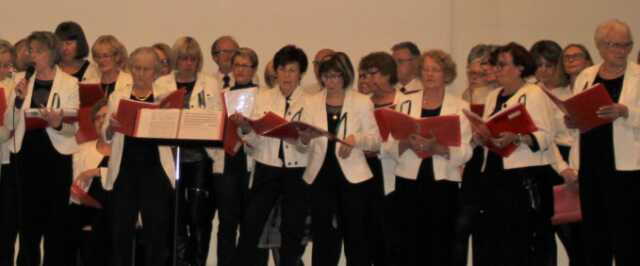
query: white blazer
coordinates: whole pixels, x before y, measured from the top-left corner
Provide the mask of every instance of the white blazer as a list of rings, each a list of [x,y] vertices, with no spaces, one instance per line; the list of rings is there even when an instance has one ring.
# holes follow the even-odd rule
[[[67,109],[79,109],[78,82],[76,78],[65,73],[55,65],[55,75],[50,93],[48,98],[46,107],[56,109],[60,108]],[[12,91],[5,116],[5,125],[8,130],[14,130],[12,121],[15,121],[15,133],[13,137],[8,140],[9,148],[12,153],[19,153],[25,132],[25,123],[24,110],[31,108],[32,93],[37,72],[36,71],[28,83],[27,90],[21,109],[14,112],[15,95],[15,91]],[[77,128],[77,122],[72,124],[64,123],[61,130],[57,130],[50,127],[46,127],[46,131],[54,147],[60,154],[69,155],[75,153],[79,148],[75,139],[75,135]],[[59,99],[56,106],[52,105],[54,97]],[[17,81],[21,80],[24,74],[16,77]]]
[[[105,190],[111,190],[119,174],[121,164],[125,135],[115,131],[112,137],[113,138],[105,140],[110,142],[112,147],[112,153],[109,160],[108,175],[105,183],[103,183]],[[170,146],[160,145],[158,147],[160,160],[162,167],[170,181],[171,185],[175,187],[175,168],[173,154]],[[133,86],[134,85],[116,84],[121,87],[116,88],[109,98],[108,105],[109,110],[108,117],[110,117],[117,112],[119,104],[121,99],[130,99]],[[170,93],[171,89],[166,87],[160,86],[154,83],[153,92],[154,100],[157,102]],[[102,130],[105,131],[108,127],[108,123],[106,123]],[[103,133],[103,137],[108,135]]]
[[[11,132],[7,129],[5,125],[8,122],[5,120],[3,125],[0,128],[0,159],[2,164],[8,164],[10,160],[10,156],[9,143],[8,141],[11,136]],[[8,77],[3,80],[0,80],[0,87],[3,91],[7,107],[9,104],[9,98],[16,84],[12,77]]]
[[[567,147],[571,147],[574,140],[572,135],[564,123],[564,113],[555,104],[551,104],[552,109],[551,114],[553,117],[553,124],[554,140],[557,145]],[[569,167],[568,162],[564,160],[557,146],[551,145],[552,152],[550,154],[554,157],[549,160],[552,167],[558,174]],[[564,87],[558,87],[548,91],[563,101],[571,97],[573,93],[570,86],[566,86]]]
[[[79,83],[100,83],[100,81],[101,73],[99,69],[98,64],[90,60],[88,60],[89,64],[83,76],[80,80]]]
[[[194,87],[189,100],[189,109],[201,109],[213,111],[223,111],[223,103],[221,95],[220,87],[216,79],[211,76],[202,73],[198,73]],[[171,91],[178,90],[175,77],[175,72],[166,75],[159,78],[155,81],[156,86],[168,88]],[[215,153],[213,148],[209,147],[204,149],[211,159],[215,160]]]
[[[523,103],[531,117],[538,130],[532,134],[535,138],[539,146],[539,150],[533,153],[527,144],[520,144],[513,153],[507,158],[503,158],[504,169],[511,169],[535,166],[540,166],[549,164],[555,158],[551,147],[555,147],[555,139],[553,125],[553,117],[552,113],[553,107],[551,101],[538,85],[527,83],[507,100],[500,110]],[[502,91],[501,87],[490,92],[486,101],[483,117],[486,121],[494,111],[498,96]],[[485,146],[484,152],[485,156],[482,171],[486,165],[488,150]]]
[[[623,86],[618,103],[622,104],[628,107],[629,113],[627,118],[618,118],[613,123],[613,137],[615,166],[617,171],[631,171],[640,170],[640,66],[633,62],[628,62],[624,77]],[[587,88],[591,86],[598,74],[601,64],[597,64],[582,71],[580,75],[576,78],[574,85],[574,94],[580,93],[584,88],[586,83]],[[579,169],[580,135],[578,130],[571,130],[575,139],[570,154],[570,164],[572,168]]]
[[[470,145],[471,137],[471,129],[468,121],[461,110],[465,109],[469,110],[469,104],[460,98],[445,92],[444,98],[441,107],[440,115],[457,115],[460,117],[461,135],[461,147],[449,147],[449,159],[438,155],[433,155],[433,168],[435,180],[447,180],[460,182],[462,177],[462,167],[471,157],[472,153],[472,149]],[[401,156],[399,153],[398,141],[394,139],[390,136],[388,141],[389,145],[384,145],[385,152],[395,158],[397,162],[396,169],[396,176],[416,181],[422,159],[411,150],[407,150]],[[411,116],[417,118],[421,118],[423,89],[406,93],[396,93],[396,110],[402,112],[407,113]]]
[[[133,84],[133,79],[130,73],[123,71],[125,70],[120,70],[120,71],[116,80],[115,86],[114,90],[115,92],[115,89],[125,87],[124,85],[127,84]],[[102,75],[99,71],[98,73],[93,73],[90,75],[85,75],[86,78],[81,82],[79,83],[84,84],[100,84]]]
[[[257,135],[253,130],[245,135],[240,132],[240,136],[252,149],[251,154],[256,161],[274,167],[280,167],[293,168],[306,167],[308,162],[307,148],[300,144],[294,145],[284,142],[284,156],[285,162],[278,158],[281,140],[273,138]],[[288,120],[295,119],[306,120],[306,116],[310,115],[315,111],[308,107],[307,101],[308,95],[301,87],[296,88],[291,95],[289,102],[290,106],[287,113],[284,113],[286,101],[286,97],[281,92],[278,86],[272,89],[263,89],[258,91],[255,101],[251,119],[259,119],[269,112],[272,112]]]
[[[343,159],[337,154],[342,144],[337,143],[334,152],[340,167],[346,178],[351,183],[359,183],[370,179],[373,175],[367,163],[363,150],[370,151],[374,151],[378,149],[380,144],[380,136],[373,113],[373,104],[369,97],[352,89],[347,88],[340,116],[340,120],[336,132],[336,136],[341,139],[346,139],[350,134],[355,136],[355,146],[349,157]],[[327,137],[320,137],[314,139],[309,145],[309,163],[303,175],[303,179],[309,184],[312,184],[320,171],[325,159],[327,151],[328,141]],[[306,116],[304,121],[322,129],[327,130],[328,126],[326,106],[326,101],[327,93],[325,89],[309,97],[309,105],[306,106],[315,111]],[[339,169],[334,169],[334,171],[339,171]]]
[[[419,78],[415,78],[410,81],[410,82],[405,85],[404,85],[400,82],[396,83],[395,87],[397,92],[404,94],[411,94],[411,92],[416,92],[414,91],[422,90],[423,88],[422,84]]]
[[[80,174],[84,171],[97,168],[105,156],[98,151],[96,147],[97,141],[93,140],[79,145],[80,147],[78,152],[74,154],[73,159],[73,180],[75,181]],[[99,167],[101,183],[104,184],[106,183],[108,175],[108,168],[104,167]],[[91,186],[93,179],[91,179],[88,184],[87,188],[82,188],[86,193]],[[71,202],[78,204],[80,204],[79,202],[72,198],[71,197]]]

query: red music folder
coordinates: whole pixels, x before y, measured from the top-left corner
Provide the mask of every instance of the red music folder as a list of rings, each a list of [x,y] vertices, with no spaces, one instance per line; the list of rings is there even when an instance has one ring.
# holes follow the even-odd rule
[[[116,118],[120,123],[120,127],[115,130],[129,136],[134,136],[139,114],[141,109],[173,108],[183,108],[185,91],[183,90],[176,90],[169,94],[158,103],[152,103],[136,101],[128,99],[121,99],[116,114]]]
[[[49,126],[48,122],[42,117],[40,109],[33,108],[29,108],[24,110],[25,118],[25,130],[39,129],[43,129]],[[78,119],[78,109],[58,109],[54,112],[63,112],[63,123],[75,123]]]
[[[469,120],[474,131],[487,137],[497,138],[503,132],[510,132],[518,134],[530,134],[538,130],[535,124],[523,104],[519,104],[503,110],[495,114],[486,121],[485,121],[474,113],[463,109],[463,111]],[[517,147],[514,143],[500,149],[490,142],[485,143],[487,148],[503,157],[508,157],[515,151]]]
[[[0,86],[0,126],[3,126],[4,124],[4,115],[7,109],[7,99],[4,91],[6,90]]]
[[[91,117],[91,107],[81,107],[78,112],[78,122],[79,128],[75,136],[77,144],[79,144],[94,140],[98,138],[97,131],[94,125],[93,121]]]
[[[72,197],[82,204],[91,207],[98,209],[102,209],[103,207],[100,202],[91,196],[81,188],[74,184],[73,184],[70,191],[71,193],[71,197]]]
[[[484,112],[484,104],[470,104],[470,110],[474,113],[481,117],[483,117],[482,116]]]
[[[455,115],[449,115],[423,118],[417,119],[403,113],[388,108],[376,109],[374,114],[383,140],[387,141],[389,134],[398,140],[406,140],[410,135],[415,134],[428,138],[435,137],[437,142],[441,145],[449,147],[457,147],[461,145],[461,133],[459,116]],[[422,158],[426,158],[432,155],[422,152],[416,154]]]
[[[96,102],[105,97],[105,93],[102,88],[101,84],[79,84],[79,93],[80,107],[92,107]]]
[[[249,124],[256,133],[260,135],[281,139],[298,139],[300,131],[309,130],[315,131],[315,133],[341,143],[341,144],[351,146],[351,145],[338,138],[326,130],[314,126],[300,121],[288,121],[272,112],[269,112],[258,120],[249,120]]]
[[[614,103],[606,89],[602,84],[596,84],[591,87],[563,101],[547,90],[543,90],[550,98],[564,113],[575,121],[581,133],[584,133],[594,128],[611,122],[611,120],[599,118],[596,113],[599,108],[610,105]]]
[[[576,190],[571,189],[565,184],[554,186],[554,215],[551,219],[553,225],[557,225],[578,222],[582,220],[581,206],[579,194],[580,193]]]

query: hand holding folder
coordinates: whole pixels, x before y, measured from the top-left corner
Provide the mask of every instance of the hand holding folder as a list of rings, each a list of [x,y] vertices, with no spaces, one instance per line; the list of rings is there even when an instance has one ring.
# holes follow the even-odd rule
[[[341,144],[350,146],[352,146],[334,135],[327,131],[306,123],[298,121],[289,121],[279,116],[272,112],[268,112],[266,115],[256,120],[249,120],[249,124],[256,133],[256,134],[281,139],[299,139],[301,131],[310,131],[310,133],[319,136],[323,136],[341,143]]]
[[[25,127],[27,130],[36,129],[43,129],[49,127],[49,123],[46,119],[43,113],[43,109],[30,108],[24,110],[25,120]],[[50,109],[49,112],[58,112],[62,114],[62,123],[73,123],[77,121],[78,109]]]
[[[560,110],[572,119],[582,134],[594,128],[611,122],[611,120],[602,118],[598,116],[597,111],[602,107],[610,105],[614,103],[603,84],[596,84],[591,87],[586,89],[579,93],[563,101],[547,90],[542,90],[547,94],[554,104],[558,106]]]
[[[566,184],[562,184],[553,187],[554,199],[554,214],[552,218],[552,224],[557,225],[577,222],[582,220],[581,206],[579,194],[575,187]]]
[[[70,191],[71,197],[75,199],[82,204],[86,206],[92,207],[98,209],[102,209],[103,207],[100,202],[91,196],[84,190],[78,186],[74,184],[73,184]]]
[[[495,114],[486,121],[472,112],[466,110],[462,110],[469,120],[474,131],[486,138],[498,138],[502,132],[510,132],[516,134],[530,134],[538,130],[537,128],[523,104],[519,104],[503,110]],[[496,146],[490,141],[483,143],[487,148],[503,157],[508,157],[516,150],[517,146],[512,143],[502,148]]]

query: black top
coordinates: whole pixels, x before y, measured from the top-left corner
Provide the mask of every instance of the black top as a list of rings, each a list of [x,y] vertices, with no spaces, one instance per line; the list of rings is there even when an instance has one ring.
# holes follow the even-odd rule
[[[41,108],[46,106],[53,83],[53,80],[40,80],[36,79],[34,82],[33,92],[31,102],[31,108]],[[58,106],[59,108],[59,99],[58,102]]]
[[[328,142],[325,158],[320,171],[317,178],[325,178],[332,177],[329,182],[335,182],[341,179],[346,179],[342,171],[336,156],[336,141],[330,139]],[[340,115],[342,106],[334,106],[326,105],[327,124],[327,128],[329,132],[335,135],[340,121]]]
[[[580,156],[581,166],[587,169],[594,167],[600,168],[604,167],[609,170],[615,170],[615,164],[613,140],[613,127],[612,123],[608,123],[581,134],[580,139]],[[599,75],[594,79],[594,84],[597,83],[603,84],[607,91],[614,102],[618,102],[621,94],[624,79],[624,75],[616,79],[606,80]]]
[[[108,167],[109,156],[104,156],[102,160],[100,162],[98,166],[99,168],[102,167]]]
[[[242,89],[256,87],[256,85],[252,82],[248,82],[250,83],[240,85],[236,84],[232,87],[229,89],[232,90]]]
[[[132,163],[148,162],[154,160],[159,161],[159,157],[158,146],[156,143],[140,138],[125,136],[124,141],[122,156],[122,161],[129,161]],[[130,98],[132,100],[153,103],[154,101],[154,96],[152,93],[147,99],[143,100],[138,99],[131,94]]]
[[[74,77],[79,81],[82,81],[87,69],[88,69],[90,63],[88,62],[90,61],[85,60],[83,63],[83,64],[78,71],[70,75]]]
[[[102,83],[101,86],[103,90],[106,94],[107,99],[111,94],[112,94],[115,89],[116,82],[111,82],[113,83]]]
[[[431,181],[435,180],[435,175],[433,169],[433,157],[431,156],[422,160],[418,173],[417,180],[426,181]],[[432,109],[427,109],[423,108],[421,112],[421,118],[439,116],[441,111],[442,106]]]
[[[207,156],[205,151],[203,147],[184,147],[181,149],[180,158],[182,163],[188,163],[197,162],[203,160]],[[184,98],[184,106],[185,110],[190,108],[190,102],[193,91],[197,80],[190,82],[176,82],[177,89],[184,89],[186,92]]]

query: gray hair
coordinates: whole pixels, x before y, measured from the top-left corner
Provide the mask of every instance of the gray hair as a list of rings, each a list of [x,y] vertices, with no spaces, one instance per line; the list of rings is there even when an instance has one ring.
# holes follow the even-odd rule
[[[135,60],[138,57],[142,55],[147,54],[151,55],[154,59],[155,62],[154,67],[156,76],[160,73],[162,66],[160,62],[159,58],[156,52],[153,47],[139,47],[133,51],[129,57],[128,62],[128,68],[131,72],[133,69],[133,64]]]
[[[633,40],[632,34],[629,26],[624,22],[620,20],[616,19],[611,19],[600,24],[595,31],[594,40],[598,47],[605,39],[608,34],[613,31],[620,31],[628,34],[631,40]]]
[[[467,65],[471,65],[474,61],[479,60],[487,59],[488,60],[493,48],[492,47],[491,45],[484,44],[480,44],[473,46],[467,57]]]

